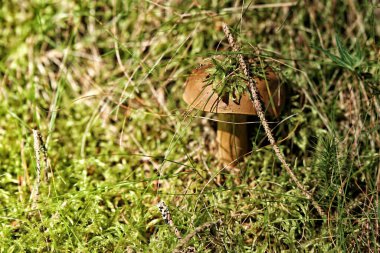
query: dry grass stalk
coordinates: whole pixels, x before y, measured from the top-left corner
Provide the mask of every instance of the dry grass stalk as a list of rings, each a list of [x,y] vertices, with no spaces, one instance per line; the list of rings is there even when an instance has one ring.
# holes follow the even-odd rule
[[[320,216],[325,217],[326,215],[324,211],[314,199],[313,197],[306,189],[297,178],[290,167],[287,163],[284,156],[277,145],[267,121],[265,118],[263,110],[262,105],[256,85],[255,80],[250,76],[248,67],[244,60],[243,55],[238,53],[237,55],[239,61],[240,67],[243,73],[248,79],[248,87],[251,93],[251,98],[254,106],[260,119],[261,123],[268,138],[276,155],[289,175],[296,185],[301,191],[306,198],[310,200],[312,204],[316,209]],[[234,52],[238,52],[239,48],[236,44],[232,35],[227,25],[223,22],[223,29],[228,41]]]
[[[40,133],[38,130],[33,129],[34,148],[36,163],[37,168],[36,175],[36,182],[33,191],[31,195],[32,203],[32,209],[36,209],[39,196],[39,189],[41,182],[41,162],[40,155],[42,151],[42,155],[45,169],[44,170],[44,178],[47,182],[49,178],[48,173],[49,164],[47,156],[47,150],[45,146],[44,142]]]
[[[178,253],[182,252],[181,249],[188,244],[191,239],[197,234],[202,232],[205,230],[214,226],[218,226],[222,224],[222,220],[220,219],[215,222],[209,222],[205,223],[198,227],[194,229],[195,230],[187,235],[187,236],[180,240],[176,247],[173,251],[173,253]]]
[[[36,208],[39,196],[39,189],[41,178],[41,170],[40,153],[40,149],[41,145],[39,135],[40,135],[38,130],[33,129],[34,148],[35,154],[36,164],[37,168],[36,175],[36,182],[33,191],[31,195],[32,203],[32,209],[34,209]]]
[[[173,219],[172,221],[171,215],[167,206],[163,201],[160,201],[157,205],[165,222],[174,230],[174,233],[178,239],[182,239],[181,233],[180,232],[174,224]]]

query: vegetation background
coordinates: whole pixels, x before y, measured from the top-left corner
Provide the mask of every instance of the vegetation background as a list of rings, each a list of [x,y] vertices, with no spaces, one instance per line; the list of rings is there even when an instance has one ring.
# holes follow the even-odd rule
[[[328,251],[379,252],[380,137],[379,132],[379,65],[380,7],[377,1],[332,0],[316,1],[131,1],[97,1],[7,0],[0,4],[0,252],[168,252],[176,247],[178,240],[171,227],[165,223],[156,205],[162,199],[168,206],[175,225],[184,237],[203,224],[221,219],[221,224],[204,229],[192,237],[185,245],[184,250],[194,247],[197,252],[324,252]],[[255,56],[281,69],[283,81],[288,90],[286,107],[280,119],[271,124],[282,151],[298,177],[328,215],[322,218],[294,184],[273,153],[257,118],[252,118],[251,131],[252,152],[239,167],[239,172],[235,174],[223,169],[215,158],[215,122],[212,115],[190,110],[181,98],[187,76],[205,58],[222,50],[228,50],[228,45],[221,27],[222,22],[228,23],[247,55],[259,48],[260,54]],[[39,130],[46,147],[49,166],[35,157],[33,129]],[[39,184],[38,200],[31,196],[35,184]],[[37,167],[40,162],[42,167],[39,181]]]

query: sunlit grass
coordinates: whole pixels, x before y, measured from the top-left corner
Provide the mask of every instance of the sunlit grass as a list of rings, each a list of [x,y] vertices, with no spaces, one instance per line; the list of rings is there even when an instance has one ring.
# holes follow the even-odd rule
[[[222,225],[201,231],[187,243],[199,252],[233,252],[326,251],[377,252],[379,248],[378,206],[380,147],[379,124],[380,107],[378,88],[379,60],[377,46],[379,38],[378,7],[369,3],[323,1],[315,3],[246,3],[186,1],[182,2],[94,1],[7,1],[0,5],[0,201],[0,252],[169,252],[177,246],[178,240],[169,225],[164,222],[156,205],[161,199],[168,205],[175,225],[184,237],[205,223],[222,219]],[[216,159],[215,122],[212,115],[191,111],[182,100],[183,86],[188,75],[205,57],[230,50],[220,25],[222,21],[228,23],[248,55],[258,45],[261,59],[279,68],[288,93],[286,106],[279,120],[271,124],[282,151],[298,177],[328,214],[323,220],[292,182],[273,153],[259,123],[250,124],[253,151],[240,166],[237,176],[219,165]],[[36,166],[32,129],[38,129],[44,138],[52,170],[50,182],[41,181],[37,210],[32,209],[31,193],[36,181]],[[249,121],[258,122],[253,116]]]

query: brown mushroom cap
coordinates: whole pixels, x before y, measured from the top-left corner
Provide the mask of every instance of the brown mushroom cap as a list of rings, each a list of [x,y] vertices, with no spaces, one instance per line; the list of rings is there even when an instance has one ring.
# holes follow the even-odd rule
[[[255,115],[257,114],[252,102],[248,93],[244,92],[241,97],[240,101],[229,100],[226,104],[213,89],[212,85],[206,85],[206,79],[209,74],[207,70],[213,66],[210,62],[199,67],[192,71],[192,74],[188,77],[183,97],[184,101],[192,107],[201,110],[209,112],[218,113],[243,114],[250,115]],[[284,88],[280,86],[280,81],[273,70],[267,68],[266,80],[254,77],[256,81],[258,90],[261,98],[264,103],[265,107],[270,114],[271,115],[277,117],[283,106],[285,97]],[[270,93],[272,95],[273,104],[270,104]],[[267,91],[269,87],[270,92]]]

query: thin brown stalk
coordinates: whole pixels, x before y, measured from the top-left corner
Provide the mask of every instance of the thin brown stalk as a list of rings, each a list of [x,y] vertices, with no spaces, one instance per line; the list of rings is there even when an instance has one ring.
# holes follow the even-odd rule
[[[276,155],[291,178],[296,185],[301,191],[304,196],[311,201],[312,204],[316,209],[320,216],[325,217],[326,215],[324,211],[320,206],[314,199],[312,195],[306,189],[297,178],[293,171],[287,163],[284,156],[277,145],[267,121],[265,118],[264,113],[262,107],[261,100],[256,86],[256,82],[250,75],[249,70],[245,61],[242,54],[237,54],[240,66],[243,73],[248,79],[248,87],[250,91],[251,95],[251,99],[256,110],[262,125]],[[239,48],[236,44],[232,35],[227,25],[223,22],[223,29],[228,41],[234,52],[239,52]]]
[[[35,185],[33,191],[31,195],[32,203],[32,209],[34,209],[36,208],[39,196],[39,188],[41,179],[41,170],[40,153],[40,149],[41,145],[39,135],[39,131],[34,129],[33,128],[34,147],[36,163],[37,170],[36,173],[36,180]]]
[[[220,219],[215,222],[209,222],[205,223],[198,227],[193,230],[195,231],[193,231],[180,240],[176,247],[173,251],[173,253],[177,253],[181,252],[182,248],[184,248],[195,235],[204,231],[205,230],[214,226],[217,226],[222,224],[222,220]]]
[[[172,228],[174,233],[177,238],[178,239],[182,239],[181,233],[180,232],[175,225],[173,221],[169,210],[166,204],[162,201],[158,203],[157,206],[158,207],[165,222]]]
[[[37,204],[39,197],[39,189],[41,182],[41,159],[40,157],[42,152],[42,156],[44,163],[43,177],[46,184],[48,182],[50,178],[49,173],[49,169],[51,173],[52,172],[48,158],[47,154],[47,150],[45,144],[41,135],[39,131],[34,129],[31,131],[33,132],[34,146],[35,155],[37,171],[36,172],[36,182],[33,191],[31,195],[32,203],[32,207],[34,210],[37,206]],[[50,192],[50,187],[49,189],[49,194]]]

